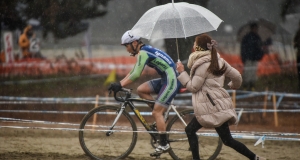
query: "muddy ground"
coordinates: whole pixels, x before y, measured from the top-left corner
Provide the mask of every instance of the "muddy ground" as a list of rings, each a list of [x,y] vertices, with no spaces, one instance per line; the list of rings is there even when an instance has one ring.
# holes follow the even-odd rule
[[[27,160],[63,160],[67,159],[78,160],[86,160],[91,159],[85,155],[79,144],[77,131],[58,130],[48,129],[35,129],[30,127],[28,128],[20,128],[15,129],[9,128],[0,128],[0,159],[11,160],[20,160],[18,159]],[[254,146],[254,145],[257,140],[253,139],[243,140],[245,139],[237,139],[245,144],[251,150],[257,154],[266,157],[270,160],[298,160],[300,157],[300,141],[275,141],[267,140],[263,149],[262,145]],[[150,136],[145,133],[139,133],[137,144],[132,152],[127,159],[134,159],[138,160],[142,159],[146,160],[154,159],[149,156],[149,154],[154,151],[149,142]],[[251,125],[241,124],[237,126],[231,126],[231,131],[253,131],[262,132],[284,131],[288,132],[291,128],[281,127],[277,127],[257,125]],[[223,146],[221,152],[217,158],[217,160],[245,160],[247,159],[229,147]],[[166,160],[172,159],[168,154],[165,154],[160,158]],[[10,125],[21,126],[15,123],[9,124],[6,122],[0,122],[2,126],[6,125]],[[35,125],[41,128],[42,125]]]

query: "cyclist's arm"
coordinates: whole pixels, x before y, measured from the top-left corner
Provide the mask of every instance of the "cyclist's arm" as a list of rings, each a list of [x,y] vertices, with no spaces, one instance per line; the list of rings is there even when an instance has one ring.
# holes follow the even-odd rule
[[[136,63],[134,67],[131,71],[125,78],[120,81],[121,85],[124,86],[128,85],[129,84],[139,78],[144,68],[149,57],[146,52],[141,50],[138,56],[137,62]]]
[[[130,73],[128,73],[125,78],[124,78],[120,81],[121,85],[122,86],[126,86],[126,85],[131,83],[132,81],[128,78],[130,75]]]

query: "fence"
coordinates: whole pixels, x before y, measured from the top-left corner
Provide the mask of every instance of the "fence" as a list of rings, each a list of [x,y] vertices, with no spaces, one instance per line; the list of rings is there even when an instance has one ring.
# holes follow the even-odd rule
[[[239,100],[261,96],[265,97],[263,103],[264,105],[262,109],[256,109],[249,107],[248,108],[236,107],[236,111],[238,112],[238,118],[239,120],[243,113],[265,113],[269,112],[274,113],[275,126],[278,126],[278,122],[277,115],[278,112],[283,112],[300,113],[300,100],[300,94],[284,93],[268,91],[264,92],[237,91],[231,90],[227,90],[232,96],[235,106],[240,106],[240,104],[235,102]],[[119,105],[114,101],[113,97],[88,97],[66,98],[59,98],[51,97],[47,98],[37,97],[20,97],[4,96],[0,96],[0,105],[7,104],[13,104],[17,105],[22,104],[92,104],[96,106],[103,104]],[[293,141],[300,141],[300,134],[296,133],[267,132],[253,132],[237,131],[233,131],[231,135],[235,138],[244,139],[257,139],[257,142],[253,145],[257,145],[261,142],[263,147],[265,139],[266,140]],[[18,123],[47,124],[65,125],[72,126],[76,126],[76,128],[60,128],[38,127],[34,127],[10,125],[0,125],[0,128],[31,129],[49,129],[53,130],[74,131],[79,131],[78,127],[79,124],[64,122],[58,122],[35,120],[18,119],[16,118],[0,117],[0,122]],[[27,113],[50,114],[78,114],[85,115],[89,111],[73,111],[29,110],[7,110],[1,109],[0,113]],[[174,103],[180,107],[192,107],[191,98],[191,93],[178,94]],[[294,104],[287,109],[277,109],[285,103],[284,98],[295,98]],[[200,132],[199,135],[204,136],[219,136],[212,131],[208,131]],[[271,99],[272,101],[273,109],[267,109],[267,104],[266,102]],[[150,116],[152,112],[141,112],[141,115]],[[135,104],[140,107],[146,107],[147,105],[140,103]],[[138,132],[148,132],[139,128]],[[252,103],[252,105],[257,105],[257,103]],[[135,113],[128,112],[132,115]],[[175,114],[171,112],[170,115]],[[180,134],[179,132],[174,134]]]

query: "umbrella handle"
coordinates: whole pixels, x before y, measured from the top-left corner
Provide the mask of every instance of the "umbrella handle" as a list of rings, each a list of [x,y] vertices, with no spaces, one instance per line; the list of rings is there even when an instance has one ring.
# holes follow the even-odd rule
[[[181,62],[180,58],[179,60],[178,58],[177,62]]]

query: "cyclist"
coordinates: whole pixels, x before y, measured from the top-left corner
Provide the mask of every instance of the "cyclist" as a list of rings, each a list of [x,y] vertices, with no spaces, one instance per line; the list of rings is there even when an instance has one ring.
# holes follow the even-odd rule
[[[150,93],[158,94],[154,106],[149,105],[152,109],[152,115],[155,119],[158,131],[164,133],[159,133],[160,137],[160,143],[156,149],[154,153],[160,154],[166,152],[171,148],[167,141],[167,134],[165,133],[166,129],[166,125],[164,120],[163,115],[172,100],[176,95],[181,87],[181,83],[177,79],[178,74],[176,70],[176,63],[164,52],[149,45],[143,44],[140,37],[133,35],[130,30],[124,33],[121,39],[121,44],[125,46],[127,51],[133,56],[137,56],[137,61],[133,69],[128,73],[126,77],[119,82],[112,83],[109,88],[109,90],[113,90],[115,92],[119,91],[123,87],[131,83],[140,77],[143,70],[146,65],[152,68],[154,68],[161,77],[161,78],[151,80],[146,82],[142,84],[137,88],[137,92],[140,97],[145,99],[154,100]]]

